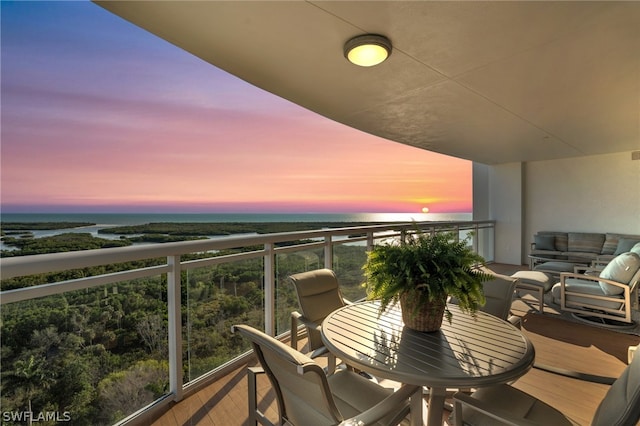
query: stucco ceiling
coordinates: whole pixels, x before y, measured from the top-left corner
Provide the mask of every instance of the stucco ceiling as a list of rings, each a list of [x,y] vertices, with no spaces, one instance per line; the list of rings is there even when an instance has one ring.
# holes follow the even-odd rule
[[[254,85],[339,122],[388,139],[445,154],[489,164],[540,160],[628,151],[640,149],[640,2],[514,2],[344,1],[96,1],[100,6]],[[369,68],[356,67],[343,58],[343,44],[351,37],[364,33],[384,34],[394,43],[391,57],[381,65]]]

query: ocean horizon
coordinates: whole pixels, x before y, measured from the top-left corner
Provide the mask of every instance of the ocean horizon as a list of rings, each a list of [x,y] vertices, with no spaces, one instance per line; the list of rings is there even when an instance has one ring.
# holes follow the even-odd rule
[[[472,219],[472,213],[0,213],[0,223],[11,223],[15,222],[26,223],[61,222],[87,222],[102,226],[140,225],[150,223],[166,222],[183,223],[220,223],[241,222],[245,223],[260,222],[388,222],[437,221],[463,221]]]

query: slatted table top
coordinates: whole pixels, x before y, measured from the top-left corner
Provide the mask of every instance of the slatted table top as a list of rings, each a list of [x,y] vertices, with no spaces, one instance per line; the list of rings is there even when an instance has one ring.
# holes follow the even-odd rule
[[[450,325],[445,317],[440,331],[431,333],[417,332],[404,327],[399,306],[391,306],[379,317],[378,313],[379,301],[369,301],[346,306],[330,314],[322,324],[322,338],[327,348],[348,364],[380,377],[410,384],[444,388],[448,387],[459,388],[479,387],[508,382],[522,376],[532,367],[535,356],[533,345],[517,328],[507,322],[483,312],[478,312],[476,319],[460,311],[457,305],[447,305],[454,317]]]

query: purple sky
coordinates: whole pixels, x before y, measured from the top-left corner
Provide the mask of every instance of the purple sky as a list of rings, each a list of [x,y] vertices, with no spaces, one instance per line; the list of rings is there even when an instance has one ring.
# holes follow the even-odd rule
[[[418,212],[427,206],[431,212],[471,212],[471,163],[392,142],[348,128],[252,86],[228,74],[88,2],[2,2],[2,70],[1,199],[3,212]]]

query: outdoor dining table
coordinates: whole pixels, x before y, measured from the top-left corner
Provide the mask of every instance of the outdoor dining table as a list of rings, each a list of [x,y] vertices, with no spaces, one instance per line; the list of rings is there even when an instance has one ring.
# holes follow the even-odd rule
[[[484,312],[477,312],[476,318],[464,313],[454,304],[449,304],[448,308],[453,315],[451,324],[445,319],[440,330],[436,332],[417,332],[404,326],[400,305],[390,306],[379,315],[379,301],[368,301],[345,306],[328,315],[322,324],[322,339],[328,349],[348,365],[369,373],[378,378],[394,380],[403,384],[419,385],[420,389],[411,398],[411,425],[422,425],[422,386],[430,388],[428,402],[427,425],[441,425],[447,388],[472,388],[495,385],[512,381],[526,373],[533,365],[535,353],[532,343],[521,331],[509,323]]]

